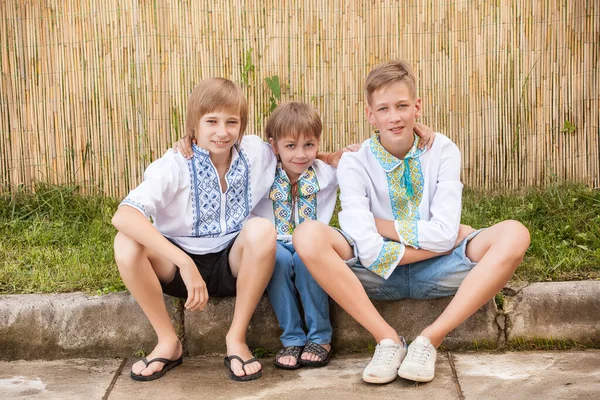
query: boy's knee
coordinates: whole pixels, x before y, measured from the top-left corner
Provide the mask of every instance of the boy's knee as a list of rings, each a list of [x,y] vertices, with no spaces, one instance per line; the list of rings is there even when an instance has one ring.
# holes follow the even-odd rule
[[[324,244],[326,237],[325,233],[328,226],[318,221],[311,221],[302,222],[295,230],[292,239],[294,247],[299,255],[303,257],[310,256],[320,244]]]
[[[504,234],[506,239],[511,241],[511,246],[520,257],[524,255],[528,248],[530,244],[530,234],[528,230],[521,222],[514,220],[509,220],[502,222]]]
[[[119,268],[122,268],[136,262],[139,258],[144,252],[144,247],[124,234],[120,232],[118,232],[114,240],[114,248],[115,260]]]
[[[241,233],[244,239],[244,243],[249,245],[253,249],[265,251],[270,251],[274,252],[276,248],[277,235],[274,227],[272,223],[266,219],[262,218],[252,218],[245,223]]]

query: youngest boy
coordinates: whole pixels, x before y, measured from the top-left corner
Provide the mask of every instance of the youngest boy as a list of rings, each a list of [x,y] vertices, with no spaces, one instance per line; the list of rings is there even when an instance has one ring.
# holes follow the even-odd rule
[[[406,61],[391,61],[374,67],[366,79],[365,92],[367,101],[366,114],[375,131],[358,152],[345,154],[340,161],[337,174],[341,193],[342,210],[338,216],[343,233],[316,221],[308,221],[297,227],[293,237],[293,243],[299,255],[319,285],[343,308],[373,335],[378,344],[372,360],[363,372],[363,380],[370,383],[385,383],[393,381],[397,375],[414,381],[427,382],[434,378],[436,350],[446,335],[480,308],[504,286],[520,263],[529,245],[529,232],[520,222],[505,221],[483,230],[476,231],[469,227],[460,225],[462,185],[460,181],[460,153],[456,145],[444,135],[438,133],[431,149],[418,149],[419,138],[413,134],[413,126],[421,111],[421,99],[417,98],[415,79]],[[454,298],[439,318],[423,330],[408,348],[408,356],[404,339],[382,318],[369,299],[428,299],[454,295]]]

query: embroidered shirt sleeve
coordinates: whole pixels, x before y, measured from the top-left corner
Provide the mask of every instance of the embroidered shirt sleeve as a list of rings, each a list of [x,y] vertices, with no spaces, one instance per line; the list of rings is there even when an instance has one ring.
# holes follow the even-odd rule
[[[437,176],[429,176],[428,179],[436,179],[436,189],[430,202],[429,211],[430,216],[429,220],[419,220],[418,225],[418,235],[420,248],[432,251],[441,252],[448,251],[454,246],[458,233],[461,215],[462,190],[463,186],[460,180],[460,152],[456,145],[445,137],[446,141],[442,144],[439,167],[438,171],[430,171]],[[435,140],[443,138],[439,137]]]
[[[394,223],[395,229],[397,233],[401,243],[411,246],[415,248],[419,248],[418,221],[412,220],[395,220]]]
[[[386,279],[390,276],[398,265],[404,254],[405,246],[401,243],[390,241],[384,241],[383,237],[378,233],[373,215],[370,208],[370,201],[368,197],[367,186],[368,177],[365,168],[355,155],[344,155],[341,160],[337,172],[338,182],[340,186],[342,211],[338,214],[341,228],[356,242],[358,254],[361,264],[366,268]]]
[[[169,153],[173,150],[169,150],[163,157],[155,161],[148,166],[144,173],[144,179],[137,187],[130,192],[120,205],[127,205],[141,212],[148,218],[151,216],[156,216],[157,212],[165,207],[170,203],[179,190],[180,176],[181,169],[175,158],[182,156]]]

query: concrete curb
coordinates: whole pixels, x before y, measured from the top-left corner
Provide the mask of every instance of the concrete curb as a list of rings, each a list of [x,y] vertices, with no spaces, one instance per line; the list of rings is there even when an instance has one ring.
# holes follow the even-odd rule
[[[156,340],[154,332],[134,299],[126,291],[100,296],[92,296],[81,293],[41,295],[0,295],[0,359],[47,359],[77,357],[129,357],[141,349],[152,350]],[[521,288],[504,288],[505,300],[500,310],[492,300],[448,336],[444,343],[450,349],[469,348],[482,343],[491,346],[502,346],[506,341],[519,338],[532,339],[572,339],[582,343],[600,343],[600,281],[537,283]],[[235,298],[211,299],[204,311],[191,313],[184,310],[179,300],[165,296],[165,301],[173,322],[184,341],[187,356],[225,352],[225,336],[232,317]],[[411,300],[374,302],[385,319],[409,340],[413,340],[420,330],[439,316],[451,298],[423,301]],[[344,311],[332,302],[331,315],[334,332],[333,344],[337,352],[342,353],[363,349],[372,341],[371,336]],[[270,350],[278,350],[281,331],[268,300],[263,297],[252,320],[248,333],[248,341],[251,347],[260,347]]]

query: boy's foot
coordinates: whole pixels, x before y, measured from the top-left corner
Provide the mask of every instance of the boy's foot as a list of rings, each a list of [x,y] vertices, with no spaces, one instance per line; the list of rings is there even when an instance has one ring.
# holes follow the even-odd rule
[[[365,369],[363,373],[363,380],[366,382],[380,384],[391,382],[395,379],[398,373],[398,369],[406,355],[406,343],[403,337],[400,337],[401,344],[396,343],[391,339],[383,339],[376,347],[375,352],[371,361]]]
[[[182,354],[182,347],[178,339],[176,342],[172,343],[171,342],[167,343],[164,342],[158,343],[151,353],[144,358],[149,361],[158,359],[151,363],[147,363],[141,360],[133,364],[131,371],[132,379],[134,376],[141,377],[155,376],[158,372],[162,371],[165,365],[169,364],[171,368],[177,366],[175,362],[171,363],[167,363],[166,361],[180,361]],[[163,361],[159,359],[164,359]]]
[[[239,356],[231,358],[229,368],[235,376],[239,377],[250,376],[254,376],[258,377],[258,373],[262,371],[262,367],[259,361],[255,359],[252,353],[244,342],[227,341],[227,356]]]
[[[435,371],[435,365],[437,352],[434,346],[431,344],[430,339],[424,336],[418,336],[410,345],[408,348],[408,353],[406,357],[399,368],[398,375],[402,378],[418,382],[428,382],[434,379]]]
[[[286,346],[278,352],[275,359],[274,365],[279,368],[284,369],[292,370],[300,368],[301,364],[298,362],[304,346]]]
[[[321,345],[313,342],[309,342],[304,348],[300,360],[300,364],[305,366],[312,367],[322,367],[327,365],[330,359],[331,355],[331,344],[325,344]]]

